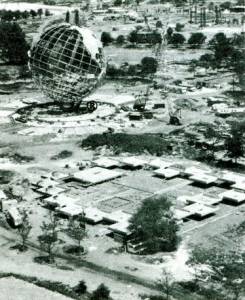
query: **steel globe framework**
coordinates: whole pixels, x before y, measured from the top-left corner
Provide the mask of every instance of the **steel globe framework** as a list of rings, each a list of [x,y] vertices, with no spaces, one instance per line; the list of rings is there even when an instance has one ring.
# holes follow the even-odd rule
[[[68,104],[72,106],[76,105],[80,105],[84,97],[91,93],[96,87],[103,77],[106,67],[105,60],[101,43],[89,29],[71,25],[66,23],[53,26],[47,29],[33,45],[30,52],[30,67],[35,82],[40,87],[44,94],[54,101],[63,104]]]

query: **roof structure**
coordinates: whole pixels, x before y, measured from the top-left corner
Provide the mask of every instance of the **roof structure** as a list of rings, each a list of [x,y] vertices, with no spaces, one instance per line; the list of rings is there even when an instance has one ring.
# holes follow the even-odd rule
[[[233,190],[229,190],[221,194],[223,199],[224,200],[228,200],[230,201],[238,204],[239,203],[243,203],[241,202],[245,201],[245,193],[240,192]]]
[[[147,164],[151,167],[158,169],[164,169],[169,167],[173,165],[173,163],[172,162],[168,162],[157,158],[157,159],[152,160]]]
[[[90,168],[74,173],[73,178],[76,180],[87,183],[92,184],[96,184],[110,180],[114,179],[123,175],[123,173],[116,171],[110,170],[103,168],[97,167],[93,167],[95,168]]]
[[[188,176],[198,175],[212,172],[212,170],[210,169],[205,169],[200,167],[194,166],[190,166],[192,167],[188,167],[183,171],[181,172],[185,175]]]
[[[190,214],[191,215],[196,216],[202,218],[214,213],[218,210],[218,208],[209,206],[199,203],[193,203],[195,204],[188,205],[184,207],[184,210],[188,211]]]
[[[188,197],[187,195],[187,201],[190,203],[200,203],[206,205],[213,205],[218,203],[222,201],[222,198],[220,197],[212,197],[201,194],[197,194],[197,195],[190,196]]]
[[[245,179],[244,181],[238,182],[237,182],[231,186],[233,189],[239,190],[245,192]]]
[[[85,215],[85,219],[90,222],[93,222],[95,224],[101,222],[106,214],[107,213],[104,213],[100,210],[96,208],[90,207],[89,207],[84,210]]]
[[[44,202],[45,203],[51,206],[61,206],[59,207],[68,206],[76,203],[79,199],[70,197],[63,194],[60,194],[56,196],[52,196],[47,198],[43,200]]]
[[[58,212],[69,217],[72,217],[82,214],[84,210],[83,209],[82,207],[74,204],[70,204],[65,206],[59,207],[57,207],[56,210]]]
[[[130,214],[126,213],[121,210],[117,210],[119,211],[115,211],[109,214],[105,214],[104,217],[105,220],[116,223],[126,222],[130,221],[128,220],[133,216]]]
[[[128,157],[120,159],[120,160],[125,166],[129,166],[135,168],[142,167],[148,163],[146,161],[132,156],[133,157]]]
[[[169,168],[165,168],[167,169],[158,169],[154,171],[155,174],[159,176],[164,177],[167,179],[173,178],[179,175],[180,173],[181,172],[175,169]]]
[[[130,235],[132,233],[128,230],[129,222],[127,221],[123,221],[125,222],[121,222],[113,224],[108,227],[108,229],[114,232],[115,232],[126,235]]]
[[[7,199],[7,197],[5,193],[3,192],[5,191],[0,190],[0,199]]]
[[[189,217],[191,214],[191,212],[186,210],[179,209],[175,209],[174,212],[174,218],[177,220],[182,220]]]
[[[238,182],[241,182],[245,180],[245,175],[241,174],[228,171],[225,172],[224,171],[220,177],[220,179],[229,183],[234,184]]]
[[[206,185],[208,185],[216,182],[218,178],[214,176],[203,173],[198,173],[200,174],[191,175],[189,179],[195,182],[200,183]]]
[[[102,157],[98,159],[93,161],[94,164],[99,167],[105,168],[109,168],[116,167],[120,166],[120,162],[116,160],[105,157]]]

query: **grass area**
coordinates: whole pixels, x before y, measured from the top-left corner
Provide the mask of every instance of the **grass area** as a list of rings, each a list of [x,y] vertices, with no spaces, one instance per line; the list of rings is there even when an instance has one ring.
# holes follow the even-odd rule
[[[82,141],[81,146],[84,148],[89,148],[93,150],[99,147],[103,146],[107,146],[113,149],[116,154],[123,152],[127,152],[133,154],[141,154],[147,152],[153,155],[159,156],[163,154],[170,153],[171,149],[170,143],[164,139],[159,135],[147,134],[143,134],[137,135],[122,133],[116,133],[112,134],[97,134],[91,135]]]
[[[38,286],[46,289],[63,295],[69,297],[73,299],[78,299],[82,300],[89,299],[87,293],[84,295],[79,295],[74,292],[73,288],[60,282],[44,280],[42,280],[36,277],[26,276],[18,274],[12,273],[0,273],[0,278],[13,277],[17,279],[20,279],[29,283],[31,283]]]

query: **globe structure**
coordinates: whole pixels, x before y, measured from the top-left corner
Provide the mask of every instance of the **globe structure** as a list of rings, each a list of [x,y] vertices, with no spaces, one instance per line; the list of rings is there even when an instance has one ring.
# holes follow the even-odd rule
[[[92,92],[97,86],[105,74],[106,65],[101,42],[95,36],[92,31],[87,28],[80,27],[65,23],[52,26],[42,33],[38,39],[33,44],[29,54],[30,58],[29,63],[33,78],[35,82],[41,89],[46,96],[56,102],[74,105],[82,102],[83,98]]]

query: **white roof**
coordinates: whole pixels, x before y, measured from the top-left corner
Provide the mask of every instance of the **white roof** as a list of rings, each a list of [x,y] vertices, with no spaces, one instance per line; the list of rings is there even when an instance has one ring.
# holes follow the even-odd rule
[[[99,209],[91,207],[89,207],[84,210],[85,216],[86,219],[95,222],[93,223],[97,223],[103,220],[103,219],[106,214],[99,210]]]
[[[50,205],[65,206],[72,205],[70,204],[75,204],[79,199],[74,198],[67,196],[63,194],[60,194],[56,196],[49,197],[43,200],[46,203]]]
[[[123,221],[125,222],[121,222],[113,224],[108,227],[109,230],[118,232],[123,233],[127,235],[130,234],[129,229],[128,231],[129,222],[127,221]]]
[[[174,218],[178,220],[182,220],[182,219],[186,218],[192,214],[189,212],[190,211],[179,209],[175,209],[174,212]]]
[[[206,216],[213,213],[218,210],[218,208],[209,206],[199,203],[195,203],[184,207],[184,211],[185,210],[191,213],[191,215],[196,215],[202,217]]]
[[[5,191],[0,190],[0,199],[7,199],[7,197],[5,193],[3,192]]]
[[[231,186],[232,188],[240,190],[245,191],[245,181],[240,181],[242,182],[237,182]]]
[[[166,169],[159,169],[154,171],[155,174],[159,176],[162,176],[166,178],[172,178],[179,175],[180,173],[181,172],[175,169],[168,168]]]
[[[220,177],[220,179],[221,179],[228,182],[233,183],[237,183],[245,180],[245,175],[241,174],[228,171],[225,172],[224,171]]]
[[[202,174],[211,172],[211,170],[209,169],[205,169],[200,167],[192,166],[191,167],[187,167],[183,172],[184,174],[189,175],[189,176]]]
[[[43,179],[39,180],[36,184],[38,184],[40,186],[45,188],[54,186],[60,184],[60,183],[54,180],[52,180],[48,178],[47,179]]]
[[[206,204],[207,205],[211,205],[219,203],[222,200],[221,197],[211,197],[201,194],[197,194],[199,195],[195,195],[190,197],[190,201],[198,203]]]
[[[157,159],[151,160],[148,164],[149,166],[160,169],[164,169],[169,167],[173,165],[173,163],[162,160],[158,158]]]
[[[104,218],[107,220],[111,221],[112,222],[118,222],[116,223],[124,222],[128,222],[129,220],[132,216],[133,215],[124,212],[120,210],[116,211],[115,211],[111,213],[105,214]]]
[[[191,176],[189,179],[194,181],[197,182],[204,184],[210,184],[216,181],[218,178],[214,176],[202,173],[200,174],[196,174]]]
[[[82,207],[77,205],[72,204],[70,205],[59,207],[57,207],[56,210],[57,211],[60,213],[61,213],[67,216],[75,216],[80,214],[83,213],[83,209]]]
[[[222,194],[223,199],[225,199],[238,203],[245,201],[245,193],[243,193],[233,190],[229,190],[223,193]]]
[[[120,163],[117,161],[106,157],[102,157],[98,159],[94,161],[93,161],[96,165],[100,167],[107,168],[113,167],[120,166]]]
[[[62,188],[57,186],[53,186],[51,187],[43,187],[39,189],[38,188],[38,192],[45,193],[51,195],[57,195],[63,192],[64,192],[65,189]]]
[[[129,166],[136,167],[144,166],[147,162],[144,160],[134,157],[125,157],[127,158],[123,158],[119,160],[124,164]]]
[[[74,173],[73,177],[78,180],[89,183],[94,184],[99,183],[119,177],[123,175],[123,173],[116,171],[98,167],[93,167],[95,168],[91,168],[87,169]]]

